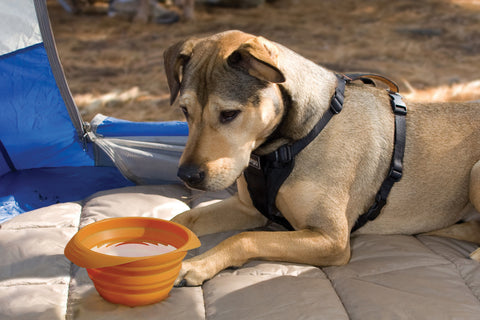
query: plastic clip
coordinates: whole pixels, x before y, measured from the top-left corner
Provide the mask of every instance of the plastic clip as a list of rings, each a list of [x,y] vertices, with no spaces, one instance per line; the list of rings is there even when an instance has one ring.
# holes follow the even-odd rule
[[[389,94],[391,98],[392,98],[391,103],[393,110],[394,114],[402,115],[406,115],[407,113],[407,109],[406,105],[402,99],[403,98],[400,94],[393,92],[390,91]]]

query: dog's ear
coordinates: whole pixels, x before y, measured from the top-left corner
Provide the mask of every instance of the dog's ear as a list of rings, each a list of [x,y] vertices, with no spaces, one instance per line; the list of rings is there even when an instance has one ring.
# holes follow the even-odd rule
[[[227,58],[227,62],[231,67],[242,70],[259,79],[275,83],[280,83],[285,81],[285,77],[278,67],[278,50],[274,44],[262,37],[255,37],[243,43]]]
[[[168,84],[170,92],[170,104],[173,104],[179,92],[182,78],[183,69],[190,58],[192,53],[193,48],[196,42],[196,39],[188,39],[188,40],[179,42],[173,45],[167,49],[164,53],[164,63],[167,79]]]

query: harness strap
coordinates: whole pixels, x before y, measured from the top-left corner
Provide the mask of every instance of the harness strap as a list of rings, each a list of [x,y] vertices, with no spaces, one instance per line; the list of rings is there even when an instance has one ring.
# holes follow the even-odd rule
[[[363,73],[357,74],[337,75],[337,87],[331,100],[329,108],[310,132],[303,138],[290,144],[283,145],[276,150],[268,154],[260,156],[252,152],[249,165],[244,172],[244,176],[247,182],[247,187],[254,206],[268,219],[283,226],[289,230],[295,230],[292,226],[282,215],[275,205],[275,201],[278,191],[293,169],[296,155],[308,145],[323,129],[334,115],[339,113],[343,107],[345,85],[349,82],[359,80],[367,84],[375,85],[375,80],[383,82],[390,88],[389,93],[392,107],[395,117],[394,147],[389,172],[376,195],[374,203],[367,212],[359,216],[353,228],[352,232],[378,217],[394,184],[401,179],[403,172],[403,157],[405,148],[406,132],[406,122],[405,118],[407,111],[406,106],[398,92],[398,86],[392,81],[380,75]]]
[[[337,75],[337,86],[330,102],[330,107],[323,115],[314,127],[305,137],[290,144],[286,144],[281,146],[276,150],[268,154],[260,156],[252,152],[249,165],[245,170],[244,174],[250,196],[255,207],[266,217],[270,220],[279,224],[290,230],[294,230],[291,224],[282,215],[275,205],[276,196],[280,187],[293,170],[295,157],[302,150],[320,133],[334,115],[340,113],[343,107],[344,94],[347,78],[341,75]]]
[[[341,75],[337,75],[337,86],[334,94],[331,99],[329,108],[309,133],[304,137],[290,144],[286,144],[281,146],[275,151],[265,156],[267,160],[274,161],[287,162],[294,158],[294,156],[301,152],[309,143],[313,141],[316,137],[324,128],[334,115],[340,113],[343,107],[345,86],[346,86],[347,79]]]
[[[370,207],[368,211],[359,216],[351,231],[353,232],[364,226],[369,221],[376,219],[385,205],[389,194],[395,182],[397,182],[401,179],[403,172],[403,158],[405,149],[406,137],[406,121],[405,117],[407,113],[407,109],[405,104],[402,99],[401,94],[390,92],[391,104],[395,117],[394,147],[389,172],[376,195],[374,204]]]
[[[397,93],[399,92],[399,88],[397,84],[391,80],[383,76],[377,74],[369,73],[348,73],[350,74],[345,74],[345,75],[349,81],[354,81],[359,80],[366,84],[371,84],[375,86],[375,80],[382,82],[388,86],[390,92]]]

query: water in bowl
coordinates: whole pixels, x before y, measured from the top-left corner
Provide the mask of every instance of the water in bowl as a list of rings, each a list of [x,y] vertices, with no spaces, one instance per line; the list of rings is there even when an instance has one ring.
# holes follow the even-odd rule
[[[121,242],[119,243],[110,243],[97,246],[93,247],[91,250],[107,255],[127,257],[138,257],[151,256],[164,254],[178,249],[171,245],[164,245],[159,243],[139,242]]]

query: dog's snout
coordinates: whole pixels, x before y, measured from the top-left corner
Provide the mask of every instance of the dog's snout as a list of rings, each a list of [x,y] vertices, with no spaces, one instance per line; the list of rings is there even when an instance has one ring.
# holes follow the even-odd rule
[[[177,176],[188,185],[191,187],[199,187],[204,180],[205,176],[205,172],[200,168],[198,166],[192,165],[184,165],[179,167],[178,171]]]

